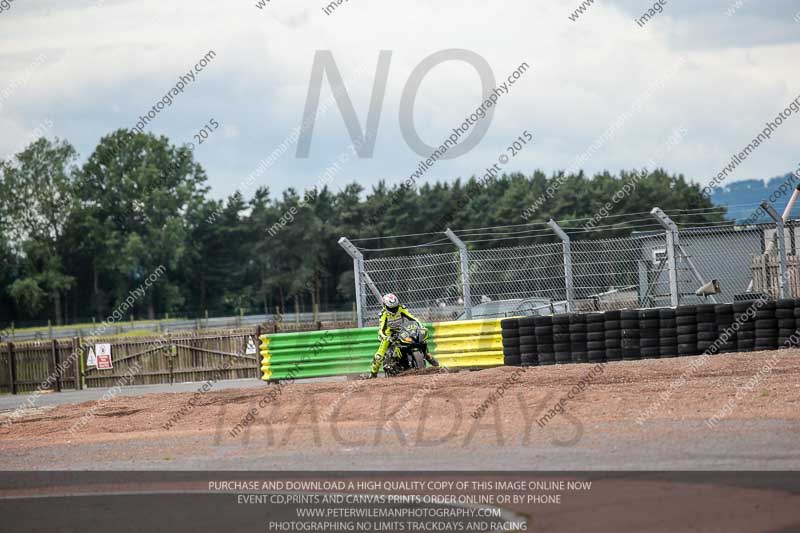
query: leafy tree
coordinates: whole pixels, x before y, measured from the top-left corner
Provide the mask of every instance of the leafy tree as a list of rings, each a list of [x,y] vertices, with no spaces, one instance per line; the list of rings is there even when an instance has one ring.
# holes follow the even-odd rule
[[[63,267],[60,248],[64,234],[65,225],[75,207],[74,196],[76,151],[68,142],[40,138],[15,156],[13,161],[5,161],[0,164],[2,179],[0,183],[0,209],[5,228],[12,246],[22,259],[20,277],[9,287],[9,292],[23,311],[30,316],[35,316],[44,310],[47,300],[52,306],[52,315],[59,324],[63,322],[62,303],[62,294],[74,284],[74,277],[67,274]]]
[[[207,192],[205,171],[195,162],[188,148],[172,146],[165,137],[119,130],[102,139],[83,167],[79,188],[83,208],[90,212],[99,230],[96,236],[107,251],[103,259],[101,276],[105,276],[117,303],[126,298],[130,290],[142,284],[149,275],[162,266],[168,271],[146,292],[146,315],[154,319],[157,309],[170,310],[179,309],[184,305],[178,283],[183,274],[177,271],[182,256],[186,253],[187,219],[202,206]]]

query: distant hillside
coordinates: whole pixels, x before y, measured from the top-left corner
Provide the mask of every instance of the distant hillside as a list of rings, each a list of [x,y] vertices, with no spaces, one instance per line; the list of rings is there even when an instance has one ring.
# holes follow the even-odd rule
[[[727,218],[741,221],[750,217],[761,201],[767,199],[780,188],[783,183],[798,183],[797,177],[792,181],[792,173],[787,173],[786,175],[771,178],[765,181],[761,180],[749,180],[739,181],[726,186],[715,189],[712,198],[714,204],[720,206],[730,206]],[[788,192],[774,201],[773,206],[780,213],[784,211],[792,192]],[[759,222],[766,221],[763,215]],[[795,216],[798,216],[798,212],[795,208]]]

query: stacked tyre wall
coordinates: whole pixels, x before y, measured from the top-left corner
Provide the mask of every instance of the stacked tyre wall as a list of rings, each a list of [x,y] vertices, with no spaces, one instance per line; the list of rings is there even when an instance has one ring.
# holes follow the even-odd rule
[[[504,364],[508,366],[526,366],[679,357],[709,354],[773,350],[797,346],[800,326],[800,299],[775,301],[755,300],[730,304],[708,304],[655,309],[620,310],[586,314],[564,314],[542,317],[510,318],[501,321]]]

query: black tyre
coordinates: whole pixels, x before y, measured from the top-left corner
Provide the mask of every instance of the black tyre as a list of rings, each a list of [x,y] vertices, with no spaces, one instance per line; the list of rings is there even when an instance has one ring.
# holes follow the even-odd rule
[[[623,339],[621,346],[623,350],[637,350],[640,346],[639,339]]]
[[[572,355],[570,351],[555,351],[555,360],[556,364],[565,364],[572,363]]]
[[[659,331],[659,337],[662,338],[670,338],[677,337],[678,333],[678,329],[676,328],[661,328]]]
[[[560,314],[558,315],[554,315],[552,318],[552,323],[555,325],[568,325],[570,322],[570,315],[568,314]]]
[[[584,363],[588,362],[588,351],[573,351],[571,354],[573,363]]]
[[[778,325],[778,320],[774,319],[758,319],[755,321],[756,329],[758,330],[777,329]]]
[[[621,310],[620,313],[620,320],[632,320],[639,321],[639,310]]]
[[[587,353],[588,360],[591,362],[601,362],[606,361],[606,354],[605,350],[588,350]]]
[[[696,316],[692,315],[693,316],[677,316],[676,323],[678,327],[683,326],[693,325],[697,324],[697,320]]]
[[[778,322],[778,328],[781,329],[790,329],[794,330],[796,327],[796,322],[794,318],[790,318],[792,319],[779,319]]]
[[[659,339],[660,338],[657,337],[653,338],[642,338],[641,337],[639,346],[642,348],[647,348],[658,347],[659,345]]]
[[[514,318],[509,318],[501,320],[501,330],[508,330],[517,329],[519,326],[518,319]]]
[[[557,342],[553,344],[554,352],[558,353],[569,352],[571,351],[571,344],[567,342],[568,343],[559,343]]]
[[[539,327],[552,326],[553,322],[552,321],[552,316],[543,316],[541,317],[534,317],[534,326]]]
[[[698,323],[716,323],[717,319],[717,317],[715,314],[711,313],[712,314],[698,314],[696,318]]]
[[[794,319],[794,309],[785,309],[779,308],[775,310],[774,315],[776,319]]]
[[[555,334],[567,334],[570,332],[570,328],[568,324],[554,324],[552,327],[554,335]]]
[[[732,304],[720,304],[714,306],[714,311],[717,316],[724,315],[733,315],[734,311],[734,308]]]
[[[755,329],[755,336],[756,340],[761,339],[759,338],[766,339],[777,338],[778,334],[777,328],[773,329]]]
[[[538,350],[538,345],[534,343],[535,344],[522,344],[519,346],[519,350],[521,354],[529,353],[533,353],[535,354]]]
[[[659,318],[662,319],[673,319],[677,316],[676,315],[675,309],[671,308],[663,308],[659,310]]]
[[[660,309],[640,309],[639,312],[639,320],[658,320],[660,317]]]
[[[605,315],[602,313],[590,313],[585,315],[587,324],[600,324],[604,323],[605,319]]]
[[[535,328],[533,327],[521,327],[518,329],[520,337],[521,336],[530,336],[535,335]]]
[[[539,366],[544,366],[551,365],[555,364],[555,357],[553,352],[545,352],[539,351],[538,358]]]
[[[524,354],[524,352],[521,356],[521,366],[538,366],[538,358],[536,354]]]
[[[761,341],[757,340],[755,344],[755,351],[772,351],[777,350],[779,346],[777,342],[773,342]]]
[[[586,333],[571,333],[570,332],[569,337],[571,343],[583,343],[587,342],[588,338]]]
[[[605,341],[589,341],[586,345],[587,351],[604,351],[606,347]]]
[[[622,360],[622,350],[619,348],[609,348],[607,347],[605,351],[607,361],[618,361]]]
[[[606,338],[605,343],[606,349],[620,349],[621,347],[621,339],[619,338]]]
[[[537,326],[533,329],[535,330],[535,334],[537,337],[546,336],[552,336],[553,334],[553,326]]]
[[[617,330],[621,329],[621,321],[619,320],[607,320],[605,323],[605,329],[608,330]]]
[[[624,319],[620,321],[621,323],[621,329],[625,330],[627,329],[631,329],[635,330],[639,329],[639,321],[637,320],[626,320]]]
[[[660,358],[660,348],[656,346],[657,347],[641,347],[640,354],[642,358]]]
[[[566,343],[570,343],[571,339],[571,335],[568,333],[557,333],[553,335],[554,342],[555,344]]]
[[[733,305],[734,309],[734,313],[739,314],[745,313],[752,307],[757,307],[754,301],[746,301],[742,302],[735,302]]]
[[[605,339],[605,332],[603,331],[601,332],[588,332],[586,335],[586,340],[589,341],[604,341]]]
[[[518,323],[520,328],[530,328],[535,326],[535,318],[533,317],[526,317],[518,319]]]
[[[696,324],[691,326],[678,326],[676,329],[676,335],[696,334],[697,332],[697,328]]]
[[[640,349],[627,349],[623,348],[622,352],[622,356],[623,360],[637,360],[641,359]]]
[[[507,356],[519,357],[521,354],[521,352],[519,348],[509,347],[504,347],[503,350],[504,357]]]
[[[603,314],[606,322],[611,321],[617,321],[621,319],[621,312],[618,310],[608,310],[610,311],[605,311]]]
[[[678,335],[677,339],[678,345],[682,345],[697,344],[697,335],[696,334],[692,335]]]
[[[595,333],[599,332],[601,333],[605,331],[605,325],[604,321],[599,323],[587,323],[586,325],[586,329],[587,333]]]
[[[660,347],[659,352],[660,358],[670,358],[678,356],[678,352],[677,345],[673,346],[667,347]]]
[[[639,321],[639,329],[646,330],[653,329],[657,331],[660,327],[660,319],[643,319]]]
[[[775,309],[787,309],[792,310],[796,307],[794,299],[780,299],[775,302]]]
[[[678,354],[682,356],[693,355],[697,355],[699,354],[696,343],[689,344],[678,344]]]
[[[502,340],[502,346],[505,347],[518,347],[519,345],[519,339],[520,338],[516,337],[512,339],[504,338]]]
[[[521,366],[521,359],[519,355],[515,355],[513,356],[504,356],[504,365],[507,366]]]
[[[697,337],[698,342],[712,342],[716,341],[719,337],[718,333],[706,332],[698,332]]]
[[[674,319],[660,319],[659,322],[659,329],[670,328],[676,328],[677,326],[677,319],[673,318]]]
[[[675,311],[677,317],[686,316],[690,316],[694,317],[697,313],[697,307],[689,305],[690,306],[681,306],[676,308]]]

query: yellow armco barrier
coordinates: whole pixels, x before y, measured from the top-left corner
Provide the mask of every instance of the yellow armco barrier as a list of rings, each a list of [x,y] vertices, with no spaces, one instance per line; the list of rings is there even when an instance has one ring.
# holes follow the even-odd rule
[[[268,381],[272,373],[270,369],[270,357],[268,349],[270,339],[268,335],[261,335],[260,338],[261,343],[260,346],[260,353],[262,357],[262,363],[261,367],[262,375],[262,380]]]
[[[484,367],[503,366],[502,336],[500,323],[501,319],[478,320],[445,322],[434,323],[430,345],[431,351],[443,366],[450,367]]]

